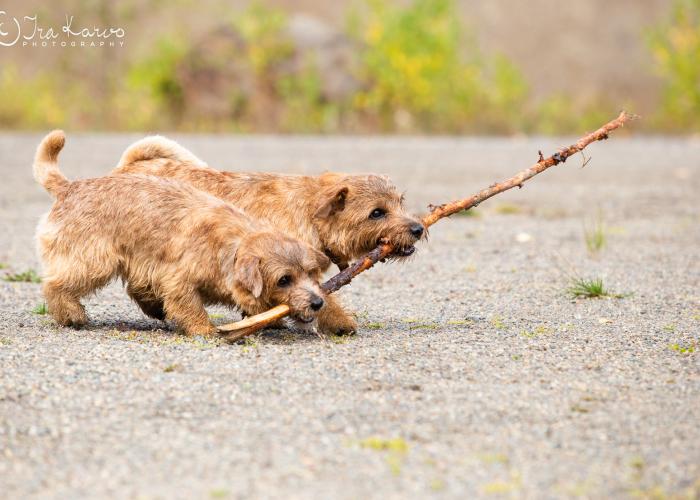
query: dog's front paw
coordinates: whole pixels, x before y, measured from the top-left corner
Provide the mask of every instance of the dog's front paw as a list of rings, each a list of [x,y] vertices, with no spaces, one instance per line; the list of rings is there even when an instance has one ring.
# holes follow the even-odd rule
[[[200,323],[198,324],[193,324],[183,325],[181,329],[184,334],[189,337],[198,336],[208,337],[217,335],[217,330],[215,326],[209,323]]]
[[[328,335],[347,335],[354,334],[357,330],[357,322],[349,315],[341,310],[335,310],[320,314],[318,320],[318,327],[321,333]]]

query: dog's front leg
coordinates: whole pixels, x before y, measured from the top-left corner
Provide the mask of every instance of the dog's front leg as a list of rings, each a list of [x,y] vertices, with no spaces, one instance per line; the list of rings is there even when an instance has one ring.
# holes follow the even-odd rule
[[[342,307],[338,299],[333,295],[329,295],[325,297],[325,305],[319,313],[318,320],[318,327],[321,332],[325,334],[336,335],[345,335],[355,333],[357,329],[357,323]]]
[[[216,329],[211,323],[200,296],[196,290],[186,288],[170,293],[166,292],[164,296],[164,309],[167,318],[176,322],[181,329],[188,335],[211,335],[216,333]]]

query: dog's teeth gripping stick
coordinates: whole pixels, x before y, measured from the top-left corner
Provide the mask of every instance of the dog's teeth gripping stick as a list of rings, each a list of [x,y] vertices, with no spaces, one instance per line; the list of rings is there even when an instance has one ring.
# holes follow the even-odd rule
[[[574,144],[564,148],[545,159],[541,154],[538,162],[501,183],[496,183],[470,197],[437,206],[430,206],[430,212],[421,219],[426,228],[441,219],[476,206],[490,197],[515,187],[522,187],[523,183],[538,174],[551,167],[564,162],[570,157],[582,151],[590,144],[597,141],[608,139],[609,133],[623,126],[627,122],[637,117],[622,111],[618,117],[604,125],[597,130],[581,138]],[[233,342],[254,333],[288,315],[291,309],[286,305],[279,305],[263,313],[246,318],[238,322],[219,326],[218,331],[229,341]],[[370,268],[378,262],[391,255],[394,249],[390,242],[383,241],[378,246],[355,263],[329,279],[322,286],[325,292],[332,293],[351,282],[354,277]]]

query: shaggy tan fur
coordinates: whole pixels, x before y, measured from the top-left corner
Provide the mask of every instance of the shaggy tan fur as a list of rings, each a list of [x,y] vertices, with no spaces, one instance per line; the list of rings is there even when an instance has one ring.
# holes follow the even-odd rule
[[[219,198],[233,203],[255,217],[268,222],[288,234],[306,242],[327,255],[342,269],[352,260],[375,248],[380,238],[386,238],[397,247],[397,257],[410,255],[414,250],[414,243],[424,235],[424,229],[419,220],[407,214],[403,206],[403,197],[386,177],[375,175],[351,175],[336,173],[327,173],[317,176],[285,175],[266,173],[222,172],[209,167],[201,160],[176,142],[158,135],[140,140],[127,149],[113,173],[138,173],[178,179]],[[357,324],[346,314],[344,320],[338,322],[338,334],[354,331]],[[340,311],[340,304],[334,302],[334,306]]]
[[[150,317],[173,319],[187,334],[215,332],[203,306],[215,303],[238,306],[245,314],[256,314],[283,302],[292,308],[293,327],[311,327],[319,312],[327,309],[318,282],[322,270],[329,265],[328,258],[313,248],[247,216],[243,211],[224,201],[175,180],[143,175],[117,175],[71,182],[57,169],[57,157],[65,142],[63,131],[54,131],[43,140],[37,151],[34,166],[35,177],[56,199],[51,211],[44,217],[37,230],[38,247],[44,267],[43,288],[50,314],[61,324],[79,326],[86,323],[87,317],[80,299],[119,277],[126,282],[128,293]]]

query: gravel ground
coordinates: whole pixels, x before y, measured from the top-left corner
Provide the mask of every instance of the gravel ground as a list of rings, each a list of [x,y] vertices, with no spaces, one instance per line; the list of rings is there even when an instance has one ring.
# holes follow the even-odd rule
[[[481,206],[473,217],[460,216],[438,224],[410,262],[379,265],[339,293],[358,315],[362,330],[354,337],[328,340],[271,331],[240,345],[222,345],[215,339],[187,339],[144,317],[116,283],[85,302],[92,323],[82,331],[56,327],[47,316],[31,312],[42,300],[39,284],[0,282],[0,485],[1,497],[285,498],[532,497],[700,496],[700,140],[618,138],[589,148],[593,161],[583,170],[577,158],[532,180],[524,189],[499,196]],[[538,149],[550,152],[570,139],[314,138],[175,136],[214,166],[231,169],[319,172],[324,169],[387,172],[405,192],[413,210],[468,194],[533,163]],[[31,159],[40,135],[0,135],[0,259],[7,267],[1,274],[38,268],[32,237],[38,217],[50,207],[50,198],[31,178]],[[69,178],[97,176],[107,172],[136,135],[70,135],[60,165]],[[574,300],[565,293],[571,276],[600,277],[618,297]],[[582,227],[599,217],[605,222],[606,245],[597,256],[587,253]],[[218,323],[238,319],[234,313],[218,308],[211,311]]]

